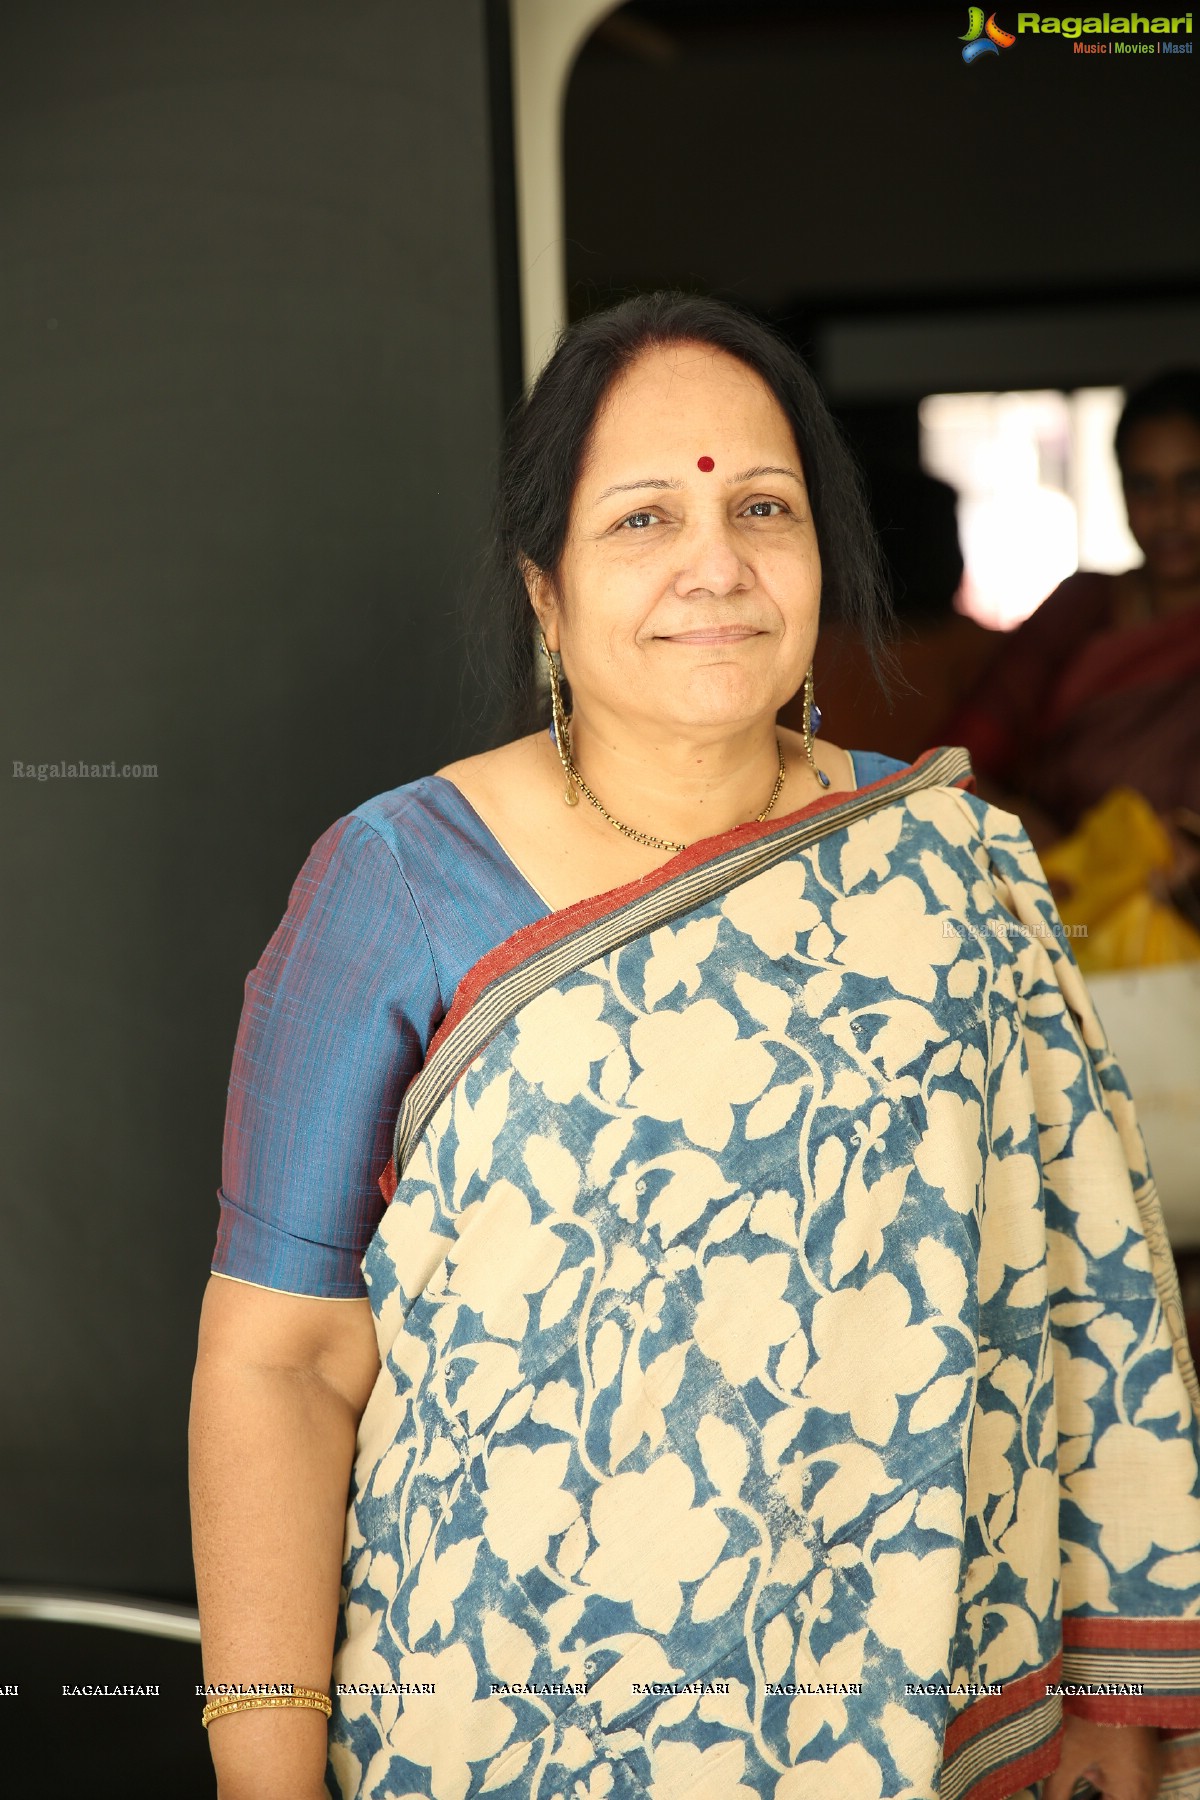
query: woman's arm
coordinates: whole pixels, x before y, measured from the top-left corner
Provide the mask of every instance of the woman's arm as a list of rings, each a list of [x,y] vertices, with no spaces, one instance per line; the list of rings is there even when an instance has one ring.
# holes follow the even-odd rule
[[[193,1541],[206,1683],[292,1683],[329,1692],[347,1500],[358,1423],[380,1366],[369,1301],[332,1301],[274,1291],[214,1276],[204,1295],[190,1419],[190,1449]],[[325,1800],[327,1721],[319,1711],[266,1708],[225,1716],[210,1725],[210,1744],[222,1800]]]

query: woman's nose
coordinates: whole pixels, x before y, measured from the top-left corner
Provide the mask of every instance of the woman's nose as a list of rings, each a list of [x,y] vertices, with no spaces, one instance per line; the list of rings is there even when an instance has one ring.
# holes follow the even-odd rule
[[[748,572],[734,527],[727,519],[698,520],[682,541],[683,559],[675,581],[676,591],[682,595],[694,592],[724,594],[749,585]]]

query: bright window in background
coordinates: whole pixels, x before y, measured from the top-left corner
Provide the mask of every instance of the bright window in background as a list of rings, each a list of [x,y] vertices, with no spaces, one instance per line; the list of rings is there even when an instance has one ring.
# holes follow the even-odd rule
[[[962,610],[986,626],[1008,630],[1028,616],[1060,581],[1079,568],[1112,573],[1141,563],[1141,554],[1128,531],[1112,440],[1125,392],[1118,387],[1081,390],[929,395],[919,404],[920,451],[923,468],[956,489],[965,575],[960,597]]]

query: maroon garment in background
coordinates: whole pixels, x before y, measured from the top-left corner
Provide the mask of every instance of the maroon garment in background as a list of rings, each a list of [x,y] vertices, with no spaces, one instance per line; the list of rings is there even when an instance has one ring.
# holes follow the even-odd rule
[[[1115,786],[1133,786],[1164,814],[1183,804],[1200,812],[1200,608],[1131,625],[1113,623],[1116,577],[1083,571],[1065,580],[1030,618],[1011,634],[972,696],[942,728],[941,741],[965,745],[977,772],[1036,802],[1067,832]]]

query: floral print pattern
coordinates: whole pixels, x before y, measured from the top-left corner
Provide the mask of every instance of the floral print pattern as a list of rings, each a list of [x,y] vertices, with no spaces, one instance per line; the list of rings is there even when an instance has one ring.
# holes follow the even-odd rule
[[[944,1748],[975,1682],[1021,1682],[1055,1666],[1070,1618],[1180,1619],[1200,1611],[1200,1511],[1191,1367],[1177,1339],[1151,1184],[1124,1085],[1062,940],[1037,862],[1016,820],[946,786],[888,801],[660,926],[568,971],[517,1009],[460,1075],[421,1134],[365,1262],[384,1366],[362,1422],[352,1484],[334,1679],[350,1690],[334,1704],[328,1782],[334,1795],[533,1800],[915,1800],[939,1794]]]

